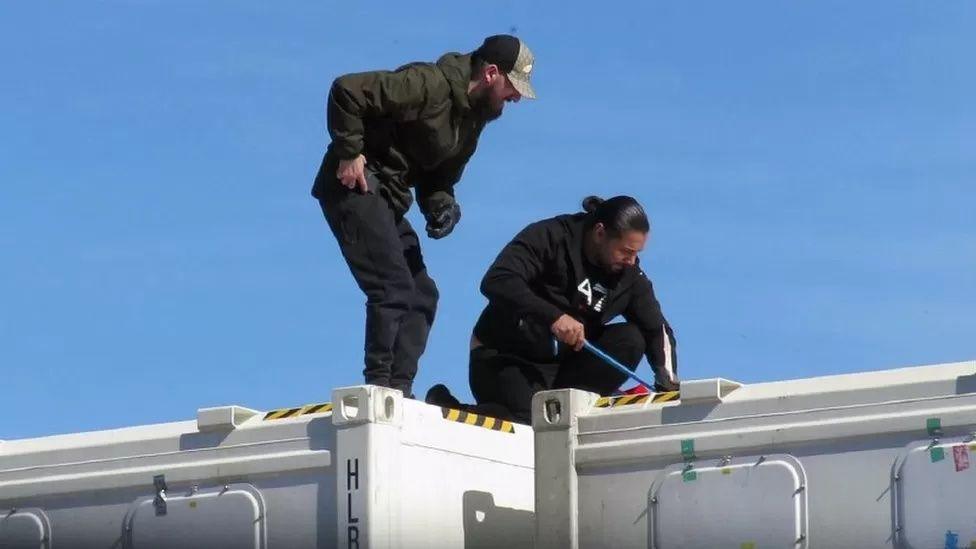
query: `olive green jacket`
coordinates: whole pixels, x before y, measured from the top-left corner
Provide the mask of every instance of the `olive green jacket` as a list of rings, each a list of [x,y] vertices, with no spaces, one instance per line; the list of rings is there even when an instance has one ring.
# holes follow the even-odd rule
[[[368,170],[375,172],[380,183],[379,193],[388,200],[398,215],[403,215],[412,204],[411,187],[415,187],[422,212],[426,213],[454,200],[454,186],[460,179],[466,163],[474,152],[485,123],[473,115],[467,93],[471,72],[471,56],[466,54],[450,53],[443,56],[435,63],[413,63],[392,71],[376,71],[343,75],[333,82],[328,101],[328,129],[332,139],[312,193],[316,197],[324,196],[323,186],[336,184],[335,175],[339,160],[365,155]]]

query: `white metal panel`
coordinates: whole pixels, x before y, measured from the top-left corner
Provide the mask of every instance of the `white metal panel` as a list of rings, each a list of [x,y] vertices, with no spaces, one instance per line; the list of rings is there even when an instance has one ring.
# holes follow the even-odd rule
[[[215,549],[263,549],[266,545],[264,502],[260,492],[250,484],[232,484],[207,489],[184,495],[171,495],[166,498],[165,513],[161,515],[154,504],[154,496],[145,497],[134,502],[126,518],[126,549],[185,549],[189,547],[205,547]]]
[[[953,547],[969,547],[976,542],[976,521],[972,507],[973,497],[976,492],[976,473],[973,468],[976,463],[972,463],[976,449],[972,437],[943,439],[936,442],[932,438],[911,443],[900,459],[896,477],[898,532],[903,547],[914,549]]]
[[[273,451],[273,447],[281,448],[288,445],[308,447],[308,439],[270,444],[256,445],[252,448],[220,447],[196,451],[192,456],[189,452],[174,452],[167,455],[149,455],[104,462],[68,464],[51,468],[56,474],[41,475],[35,470],[9,472],[7,476],[0,470],[0,495],[11,498],[84,492],[140,486],[157,473],[165,473],[170,482],[189,482],[194,480],[278,473],[329,466],[331,462],[331,452],[324,450]],[[4,481],[5,476],[13,477],[11,481]]]
[[[50,547],[51,536],[49,519],[41,509],[0,509],[0,548],[7,549],[46,549]]]
[[[523,427],[508,433],[444,418],[440,408],[401,397],[398,391],[383,388],[355,387],[337,389],[332,395],[337,408],[333,420],[337,426],[337,538],[332,546],[385,549],[423,547],[428,549],[498,547],[518,548],[531,547],[533,525],[532,432]]]
[[[440,408],[405,398],[396,390],[362,386],[337,390],[334,414],[271,411],[244,418],[233,407],[202,411],[202,420],[4,443],[0,448],[0,507],[42,507],[46,509],[65,547],[195,548],[200,547],[351,547],[380,549],[493,547],[500,543],[512,549],[530,544],[533,518],[533,435],[530,429],[453,417]],[[166,515],[157,515],[153,503],[153,479],[161,474],[168,486]],[[226,482],[247,483],[255,488],[251,500],[233,486],[220,493]]]
[[[399,497],[400,535],[401,547],[485,549],[503,547],[507,549],[531,549],[533,545],[534,516],[531,510],[533,505],[533,478],[531,466],[518,468],[486,460],[469,459],[459,460],[455,455],[435,449],[416,446],[404,446],[399,456],[404,470],[400,475],[401,494],[423,494],[422,502],[413,497]],[[479,428],[458,424],[458,428],[474,430]],[[496,433],[495,438],[512,436]]]
[[[681,399],[622,399],[610,406],[573,410],[556,425],[546,421],[546,406],[551,401],[585,400],[585,394],[566,390],[539,393],[533,403],[536,449],[537,508],[560,511],[537,513],[537,547],[547,549],[614,547],[804,547],[877,549],[969,547],[976,539],[976,532],[959,526],[956,521],[966,520],[966,494],[974,493],[967,459],[976,449],[962,448],[957,437],[974,432],[976,413],[976,362],[963,363],[741,386],[718,399],[687,399],[682,386]],[[804,466],[793,475],[787,467],[756,468],[758,482],[719,494],[712,489],[721,482],[721,457],[762,454],[799,456]],[[901,483],[892,481],[896,458],[927,431],[942,438],[934,461],[927,440],[906,457]],[[686,480],[680,462],[694,460],[694,476]],[[799,476],[806,488],[790,498]],[[652,494],[661,495],[660,504],[649,504]],[[976,524],[970,511],[967,524]]]
[[[600,408],[580,415],[580,435],[586,437],[588,442],[603,442],[591,436],[602,431],[642,428],[687,422],[747,417],[766,417],[793,413],[799,410],[836,410],[844,407],[869,406],[892,402],[924,401],[935,398],[976,394],[976,361],[962,363],[823,377],[777,382],[744,385],[725,396],[720,403],[689,403],[682,400],[673,400],[660,404],[648,403],[644,405]],[[847,415],[858,416],[853,409]]]
[[[787,455],[772,455],[723,460],[718,464],[675,464],[665,469],[655,481],[650,493],[649,508],[651,517],[649,535],[650,546],[659,549],[672,549],[766,547],[786,548],[806,547],[806,512],[805,475],[798,461]]]

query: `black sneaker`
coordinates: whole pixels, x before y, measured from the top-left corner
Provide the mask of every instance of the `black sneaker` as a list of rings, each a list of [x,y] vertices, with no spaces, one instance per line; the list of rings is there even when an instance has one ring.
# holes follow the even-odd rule
[[[452,408],[458,408],[461,404],[459,400],[452,395],[447,387],[443,384],[436,384],[430,388],[426,394],[425,399],[426,403],[438,406]]]

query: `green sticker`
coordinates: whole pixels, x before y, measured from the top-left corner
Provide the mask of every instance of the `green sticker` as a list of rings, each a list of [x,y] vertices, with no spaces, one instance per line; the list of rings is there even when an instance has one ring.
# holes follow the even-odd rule
[[[941,461],[945,459],[945,453],[943,447],[934,447],[929,450],[931,462],[935,463],[936,462]]]
[[[693,470],[688,470],[683,472],[683,482],[689,482],[697,480],[697,472]]]
[[[726,475],[731,475],[732,473],[732,469],[727,467],[721,469],[721,474]]]
[[[694,439],[687,439],[681,441],[681,453],[684,458],[690,459],[695,457],[694,443]]]
[[[931,436],[936,436],[942,434],[941,422],[940,418],[928,418],[926,421],[926,427],[927,433]]]
[[[756,546],[754,542],[744,542],[740,544],[740,549],[756,549]]]

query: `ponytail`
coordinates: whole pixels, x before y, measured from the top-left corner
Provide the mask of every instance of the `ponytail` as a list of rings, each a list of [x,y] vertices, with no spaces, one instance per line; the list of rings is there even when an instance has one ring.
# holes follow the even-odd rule
[[[647,216],[641,205],[634,198],[627,196],[616,196],[606,200],[596,196],[588,196],[582,200],[582,207],[590,219],[586,223],[587,229],[598,223],[602,224],[608,233],[615,238],[629,231],[637,231],[645,234],[649,232],[650,226]]]

